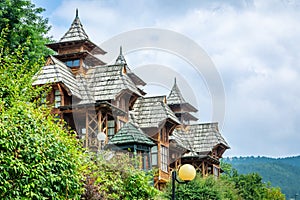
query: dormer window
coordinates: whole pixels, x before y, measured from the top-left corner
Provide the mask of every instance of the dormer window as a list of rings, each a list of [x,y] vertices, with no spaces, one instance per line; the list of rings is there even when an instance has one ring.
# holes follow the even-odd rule
[[[78,59],[74,60],[66,61],[65,64],[69,67],[79,67],[80,65],[80,61],[81,60]]]

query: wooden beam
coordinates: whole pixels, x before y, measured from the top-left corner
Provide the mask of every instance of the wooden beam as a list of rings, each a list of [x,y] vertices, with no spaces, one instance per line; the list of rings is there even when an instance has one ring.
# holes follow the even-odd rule
[[[86,149],[88,146],[89,131],[88,128],[89,130],[88,126],[88,122],[89,124],[88,119],[88,111],[85,112],[86,124],[86,133],[85,138],[86,136],[85,141],[86,141],[85,144]]]
[[[205,165],[204,167],[205,164],[203,160],[202,162],[202,175],[204,178],[205,174]]]

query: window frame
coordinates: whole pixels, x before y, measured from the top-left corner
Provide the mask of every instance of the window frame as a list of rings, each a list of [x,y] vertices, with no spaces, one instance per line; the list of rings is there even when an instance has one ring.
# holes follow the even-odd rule
[[[65,62],[65,64],[66,66],[71,68],[74,67],[80,67],[80,59],[76,59],[74,60],[69,60]]]
[[[115,134],[115,122],[112,118],[112,120],[108,120],[107,123],[107,136],[110,140]],[[112,123],[113,125],[114,126],[111,125]],[[110,133],[114,132],[113,133],[113,134]]]
[[[55,89],[54,92],[54,106],[55,108],[59,108],[61,106],[62,100],[62,96],[59,90],[57,89]]]
[[[151,150],[151,165],[154,166],[158,166],[158,146],[156,145],[152,147]]]
[[[161,145],[160,152],[160,159],[161,157],[160,161],[161,159],[160,165],[160,169],[164,172],[168,173],[169,163],[169,151],[168,147]]]

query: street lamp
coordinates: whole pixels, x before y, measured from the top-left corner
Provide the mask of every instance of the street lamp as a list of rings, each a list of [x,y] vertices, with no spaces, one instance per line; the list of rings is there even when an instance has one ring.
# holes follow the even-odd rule
[[[177,181],[179,183],[186,183],[194,179],[196,175],[196,171],[194,167],[192,165],[188,164],[184,164],[179,168],[179,172],[178,172],[180,179],[184,181],[184,182],[179,181],[177,178],[177,174],[175,170],[173,171],[172,172],[172,200],[175,200],[175,181]]]
[[[106,140],[106,134],[103,132],[98,132],[97,136],[97,140],[101,143],[100,144],[98,148],[98,152],[97,152],[98,154],[99,150],[102,150],[104,145],[104,141]]]

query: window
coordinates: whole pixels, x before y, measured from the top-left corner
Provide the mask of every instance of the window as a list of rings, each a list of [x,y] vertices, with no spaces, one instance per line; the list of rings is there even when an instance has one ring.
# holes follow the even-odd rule
[[[55,108],[57,108],[61,106],[61,98],[60,91],[59,90],[55,90],[54,97],[55,95],[55,100],[54,104]]]
[[[115,124],[114,120],[109,120],[108,123],[108,137],[109,139],[113,137],[115,133]]]
[[[142,153],[143,157],[142,158],[142,162],[143,170],[148,170],[150,168],[149,165],[149,157],[148,153],[144,153],[146,152]]]
[[[168,149],[167,147],[161,146],[161,170],[168,173],[168,153],[169,155]]]
[[[158,162],[157,164],[158,161],[158,157],[157,150],[158,152],[157,147],[158,146],[155,146],[151,148],[152,162],[152,166],[157,166]]]
[[[166,128],[162,128],[160,131],[160,138],[161,142],[166,143],[168,142],[168,135],[166,131]]]
[[[80,60],[78,59],[76,60],[66,61],[65,64],[69,67],[79,67],[80,63]]]

